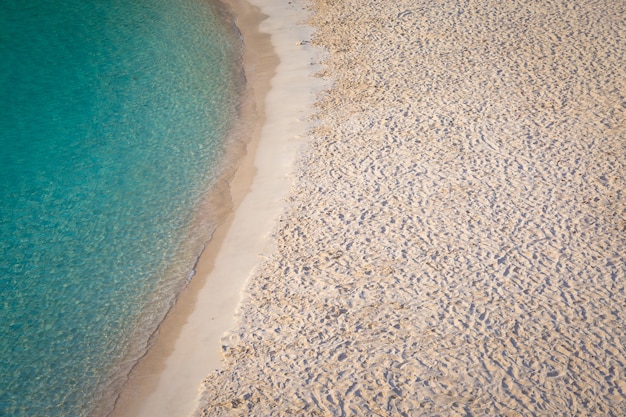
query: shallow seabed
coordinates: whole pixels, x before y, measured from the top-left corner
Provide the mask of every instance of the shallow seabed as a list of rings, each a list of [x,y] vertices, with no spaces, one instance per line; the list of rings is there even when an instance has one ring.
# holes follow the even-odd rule
[[[191,274],[195,262],[216,221],[209,212],[197,213],[200,205],[219,175],[225,139],[237,110],[241,77],[238,62],[240,41],[232,26],[224,23],[218,10],[203,0],[186,0],[174,3],[162,0],[87,2],[68,0],[57,2],[4,2],[0,7],[0,132],[0,293],[0,416],[81,416],[90,414],[99,403],[104,414],[112,405],[114,394],[136,360],[144,353],[150,336]]]

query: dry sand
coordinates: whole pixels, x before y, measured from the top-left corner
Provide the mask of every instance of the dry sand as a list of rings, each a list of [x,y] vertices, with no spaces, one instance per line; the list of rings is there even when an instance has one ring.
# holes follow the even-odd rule
[[[315,0],[311,24],[318,29],[314,41],[329,51],[322,76],[334,80],[334,87],[318,99],[318,125],[299,161],[295,183],[274,235],[276,246],[250,279],[235,329],[223,340],[224,369],[204,379],[203,408],[196,415],[475,415],[626,415],[626,168],[626,3],[620,0],[580,1],[456,0],[343,1]]]

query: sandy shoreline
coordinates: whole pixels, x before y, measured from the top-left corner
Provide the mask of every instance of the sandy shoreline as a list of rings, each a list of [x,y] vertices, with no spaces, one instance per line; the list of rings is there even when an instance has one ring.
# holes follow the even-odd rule
[[[502,0],[393,2],[315,0],[313,6],[314,42],[329,50],[325,73],[336,82],[317,102],[319,125],[299,161],[296,181],[274,237],[276,248],[249,279],[246,299],[224,349],[226,367],[205,378],[202,406],[196,415],[624,415],[626,411],[626,148],[626,6],[620,1],[579,2]]]
[[[302,143],[301,139],[309,125],[307,121],[316,92],[322,88],[322,81],[309,77],[317,67],[311,64],[316,55],[313,48],[297,44],[310,38],[310,29],[299,24],[304,20],[304,11],[294,5],[284,5],[274,0],[227,0],[224,5],[234,18],[245,44],[244,56],[247,90],[235,135],[244,135],[250,138],[227,192],[232,200],[232,212],[223,219],[201,256],[194,277],[159,328],[157,340],[133,370],[111,417],[171,416],[188,415],[193,411],[200,383],[208,373],[221,367],[220,340],[227,330],[233,327],[235,310],[241,299],[241,290],[265,249],[276,217],[282,209],[289,186],[290,168]],[[297,83],[301,91],[291,89],[292,83]]]

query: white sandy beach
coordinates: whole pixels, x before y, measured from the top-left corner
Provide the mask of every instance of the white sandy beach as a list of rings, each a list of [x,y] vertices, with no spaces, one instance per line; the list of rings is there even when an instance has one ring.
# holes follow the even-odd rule
[[[626,415],[626,201],[626,3],[619,1],[434,0],[379,2],[372,0],[316,0],[310,3],[314,42],[328,52],[321,78],[334,81],[332,89],[318,96],[316,128],[306,136],[286,202],[276,204],[280,219],[273,227],[272,244],[251,248],[264,256],[248,282],[236,323],[222,342],[224,366],[204,379],[200,416],[243,415],[510,415]],[[279,5],[297,8],[305,5],[298,0]],[[291,89],[312,88],[292,82]]]

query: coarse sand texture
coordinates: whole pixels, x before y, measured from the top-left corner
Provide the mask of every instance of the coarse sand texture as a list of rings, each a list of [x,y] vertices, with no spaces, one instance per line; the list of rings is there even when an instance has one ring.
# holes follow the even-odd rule
[[[316,0],[309,4],[314,44],[326,50],[321,77],[333,81],[332,88],[318,96],[317,112],[305,151],[301,152],[290,195],[274,232],[275,244],[249,281],[235,327],[223,340],[224,369],[205,378],[201,416],[246,415],[402,415],[491,416],[626,415],[626,194],[626,2],[619,0],[496,0],[344,1]]]

